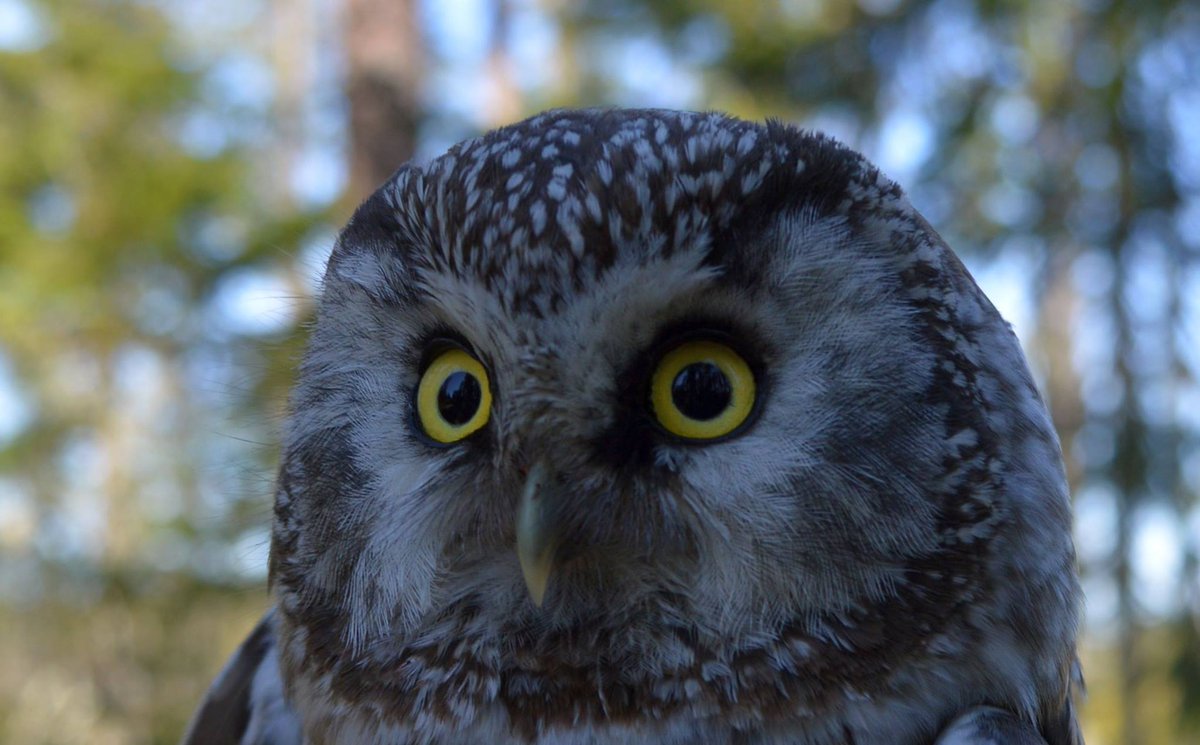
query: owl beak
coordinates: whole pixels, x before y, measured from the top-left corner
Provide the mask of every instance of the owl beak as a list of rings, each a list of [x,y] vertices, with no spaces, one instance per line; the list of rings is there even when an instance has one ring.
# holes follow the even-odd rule
[[[555,508],[550,473],[542,462],[538,462],[528,472],[520,501],[517,518],[517,553],[526,586],[535,605],[541,607],[553,566],[559,539],[558,521],[554,517]]]

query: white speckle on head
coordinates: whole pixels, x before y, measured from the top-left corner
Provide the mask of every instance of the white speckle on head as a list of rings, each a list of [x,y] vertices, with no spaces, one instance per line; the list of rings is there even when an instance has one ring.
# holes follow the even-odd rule
[[[567,241],[572,253],[577,257],[582,257],[586,248],[583,236],[579,229],[578,216],[580,209],[580,202],[574,198],[564,199],[556,213],[556,221],[559,227]]]
[[[585,205],[588,213],[591,218],[598,222],[603,218],[603,215],[599,199],[594,193],[589,193],[585,200]]]
[[[546,226],[546,210],[545,203],[540,200],[537,200],[531,204],[529,215],[534,236],[541,236]]]
[[[747,130],[739,138],[737,146],[737,153],[742,156],[747,155],[754,147],[757,142],[758,137],[756,132],[752,130]]]

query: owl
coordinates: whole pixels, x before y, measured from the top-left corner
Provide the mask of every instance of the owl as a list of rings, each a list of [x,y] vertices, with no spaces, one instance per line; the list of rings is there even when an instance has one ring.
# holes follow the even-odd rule
[[[354,213],[329,258],[309,348],[299,369],[276,492],[269,572],[274,605],[212,686],[184,739],[189,743],[335,743],[928,745],[1081,743],[1074,712],[1078,586],[1060,445],[1013,333],[951,251],[894,184],[857,153],[822,135],[715,114],[651,110],[552,111],[460,144],[429,163],[405,165]]]

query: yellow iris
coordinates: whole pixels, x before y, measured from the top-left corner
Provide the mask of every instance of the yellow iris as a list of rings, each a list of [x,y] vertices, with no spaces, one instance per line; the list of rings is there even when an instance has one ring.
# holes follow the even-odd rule
[[[425,370],[419,382],[416,394],[416,405],[419,422],[427,435],[437,442],[449,444],[463,439],[484,427],[490,418],[491,395],[487,373],[480,362],[462,349],[450,348],[440,353]]]
[[[698,340],[682,343],[662,357],[651,379],[651,404],[658,421],[668,432],[683,438],[697,440],[710,440],[733,433],[748,417],[754,406],[756,391],[754,375],[746,361],[729,347],[714,341]]]

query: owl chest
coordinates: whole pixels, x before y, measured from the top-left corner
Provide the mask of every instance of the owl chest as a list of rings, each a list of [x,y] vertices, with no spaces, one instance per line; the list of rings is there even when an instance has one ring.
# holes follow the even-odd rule
[[[389,670],[381,669],[368,676],[359,669],[353,689],[339,684],[337,673],[314,676],[301,674],[297,692],[312,742],[501,743],[552,745],[572,743],[790,743],[817,745],[851,742],[924,743],[942,705],[927,706],[929,721],[909,715],[902,721],[886,721],[897,706],[891,684],[883,686],[878,673],[867,687],[851,684],[874,661],[834,668],[817,659],[811,640],[793,639],[747,654],[722,658],[712,651],[694,650],[691,665],[665,669],[646,659],[641,671],[634,662],[620,668],[571,664],[564,659],[546,658],[519,667],[497,654],[466,656],[432,652],[412,653]],[[944,703],[953,699],[949,691],[938,693],[932,680],[925,684],[905,681],[903,686]],[[888,733],[883,739],[871,740],[863,732]]]

